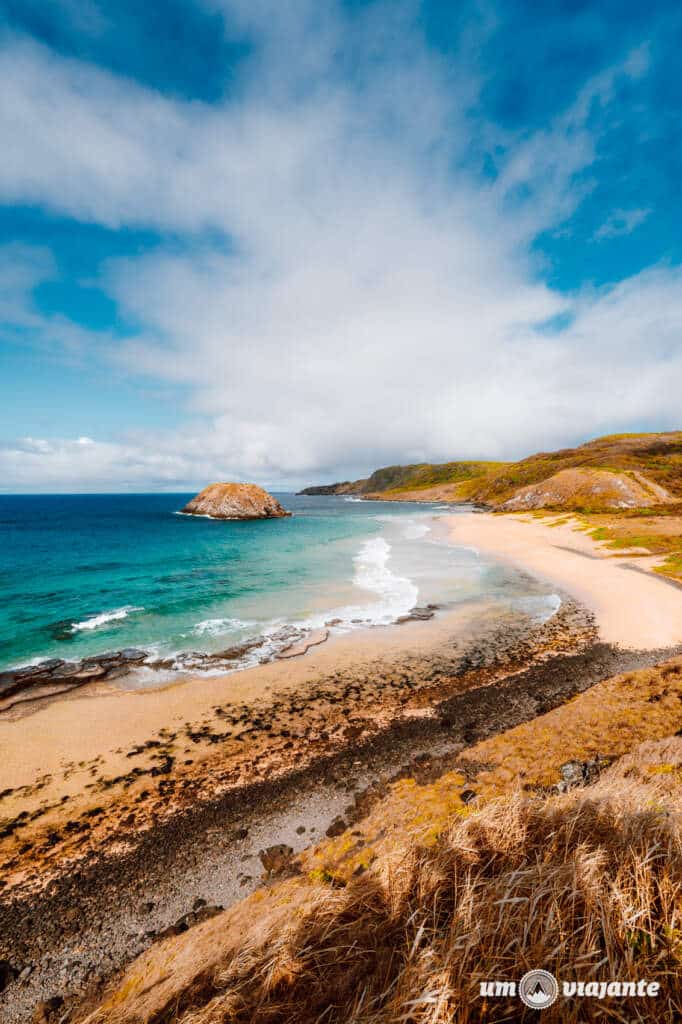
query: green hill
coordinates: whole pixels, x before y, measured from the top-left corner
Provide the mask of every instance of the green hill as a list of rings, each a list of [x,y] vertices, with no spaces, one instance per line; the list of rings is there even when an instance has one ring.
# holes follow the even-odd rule
[[[618,434],[595,439],[577,447],[535,454],[515,463],[484,461],[456,461],[440,464],[395,465],[378,469],[365,479],[308,487],[299,493],[306,495],[351,494],[385,500],[475,501],[496,508],[522,509],[527,508],[608,509],[649,507],[682,500],[682,431],[664,433]]]
[[[473,496],[477,501],[499,507],[517,496],[520,489],[549,480],[561,472],[572,469],[589,470],[601,470],[635,480],[651,491],[651,504],[658,504],[657,488],[662,488],[673,498],[682,499],[682,431],[665,433],[611,435],[593,440],[577,447],[535,454],[516,463],[507,465],[481,482]],[[580,495],[580,485],[576,477],[576,503],[585,496],[588,504],[590,496]],[[562,495],[558,505],[575,504]],[[590,479],[583,474],[582,481],[586,483]]]
[[[397,465],[377,469],[367,478],[352,482],[347,481],[326,485],[309,487],[299,492],[304,495],[353,494],[391,499],[406,496],[407,492],[423,491],[445,487],[450,491],[456,486],[457,495],[451,494],[450,499],[466,500],[472,487],[479,487],[490,474],[503,470],[507,464],[500,462],[472,461],[456,461],[443,464],[422,463],[403,466]]]

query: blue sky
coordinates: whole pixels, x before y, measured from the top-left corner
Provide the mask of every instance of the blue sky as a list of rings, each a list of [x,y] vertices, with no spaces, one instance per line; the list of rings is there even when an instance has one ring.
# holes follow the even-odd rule
[[[682,159],[681,12],[675,3],[384,3],[241,0],[173,0],[146,6],[126,0],[6,0],[0,7],[0,125],[3,159],[0,163],[0,471],[3,491],[185,489],[216,479],[253,479],[275,488],[365,473],[380,464],[472,456],[513,457],[615,430],[678,428],[682,369],[682,208],[678,196]]]

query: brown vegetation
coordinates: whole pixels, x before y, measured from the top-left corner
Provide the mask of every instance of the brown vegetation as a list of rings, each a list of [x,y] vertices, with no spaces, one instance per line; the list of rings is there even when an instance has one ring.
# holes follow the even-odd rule
[[[186,934],[156,945],[135,962],[88,1021],[121,1024],[142,1022],[196,1024],[310,1024],[321,1021],[367,1024],[516,1021],[525,1019],[519,1000],[480,998],[479,982],[493,979],[517,981],[526,970],[541,965],[565,981],[649,980],[661,983],[657,999],[562,999],[542,1017],[549,1022],[678,1020],[682,1014],[682,835],[682,738],[662,736],[679,725],[682,685],[682,660],[608,680],[539,719],[469,749],[453,771],[424,786],[403,779],[361,826],[303,856],[303,874],[271,886]],[[595,784],[559,796],[552,785],[563,759],[596,751],[620,757]],[[355,860],[353,846],[379,825],[373,854]],[[461,799],[465,778],[477,798]]]
[[[560,1000],[546,1016],[547,1021],[636,1020],[674,1021],[682,1012],[680,897],[682,882],[682,844],[680,835],[682,739],[647,746],[605,775],[596,785],[561,796],[531,797],[515,794],[496,800],[467,818],[456,818],[431,847],[407,842],[399,854],[340,888],[317,882],[305,904],[280,905],[264,926],[224,945],[231,923],[229,914],[200,927],[218,929],[224,956],[207,975],[199,969],[183,992],[174,988],[173,951],[158,946],[135,965],[116,995],[91,1018],[90,1022],[179,1021],[188,1024],[255,1022],[259,1024],[310,1024],[323,1020],[369,1024],[523,1020],[519,1000],[479,998],[479,982],[493,979],[516,980],[528,969],[541,964],[562,980],[656,980],[662,985],[654,1008],[644,1000]],[[186,954],[191,950],[191,935],[183,938]]]

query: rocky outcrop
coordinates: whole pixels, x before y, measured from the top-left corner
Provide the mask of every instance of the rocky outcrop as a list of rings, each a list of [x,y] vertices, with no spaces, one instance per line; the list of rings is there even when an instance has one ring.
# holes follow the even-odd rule
[[[59,658],[46,659],[36,664],[0,671],[0,716],[17,705],[45,698],[56,697],[95,681],[100,682],[118,677],[137,667],[147,659],[147,652],[131,648],[115,652],[109,652],[75,661],[69,661]]]
[[[561,780],[555,787],[558,793],[564,793],[576,787],[589,785],[597,780],[603,769],[609,765],[611,759],[603,758],[597,753],[594,759],[583,761],[571,760],[561,765],[559,769]]]
[[[285,517],[291,515],[274,497],[261,487],[253,484],[227,483],[214,483],[205,488],[182,509],[182,514],[205,516],[218,519],[237,520],[250,520]]]

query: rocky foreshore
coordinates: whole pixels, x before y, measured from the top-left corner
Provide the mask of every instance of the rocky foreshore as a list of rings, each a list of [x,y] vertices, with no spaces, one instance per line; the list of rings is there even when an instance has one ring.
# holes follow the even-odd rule
[[[0,672],[0,714],[9,711],[18,705],[49,698],[55,698],[91,683],[119,680],[132,672],[144,668],[150,672],[179,673],[210,671],[233,671],[248,664],[262,664],[277,657],[279,649],[283,651],[299,643],[303,644],[310,631],[289,627],[284,627],[268,637],[258,636],[217,652],[186,651],[162,658],[142,649],[130,648],[90,656],[77,660],[54,658]]]
[[[147,651],[130,648],[115,652],[109,652],[76,660],[67,660],[59,658],[46,659],[35,664],[18,667],[0,672],[0,712],[9,710],[18,703],[63,694],[92,682],[120,676],[148,659]]]
[[[599,645],[590,654],[595,632],[589,616],[567,601],[558,615],[542,628],[491,622],[474,640],[409,656],[398,654],[375,662],[361,659],[353,672],[312,675],[306,684],[257,704],[215,706],[213,721],[189,722],[129,750],[129,774],[112,779],[93,761],[90,786],[95,806],[80,812],[70,796],[59,813],[66,824],[45,826],[44,836],[34,815],[5,822],[7,852],[0,859],[0,933],[11,940],[0,942],[0,956],[9,962],[8,987],[0,1002],[0,1019],[28,1021],[37,1002],[53,999],[69,1001],[175,927],[185,927],[196,906],[225,906],[260,884],[259,854],[282,844],[297,851],[318,837],[367,812],[378,776],[391,777],[425,751],[457,751],[477,738],[539,713],[613,670],[616,658]],[[119,653],[99,677],[134,665],[142,652]],[[568,666],[576,649],[580,663]]]
[[[91,683],[119,680],[130,673],[143,668],[151,672],[173,673],[232,671],[257,664],[263,664],[276,659],[300,656],[329,638],[331,630],[343,623],[341,619],[329,619],[322,628],[312,629],[287,625],[270,634],[251,637],[240,643],[216,652],[186,651],[163,657],[135,647],[106,652],[75,660],[52,658],[0,672],[0,715],[20,705],[63,695]],[[396,624],[432,619],[439,608],[436,604],[415,607],[396,619]],[[370,625],[358,619],[354,626]]]

